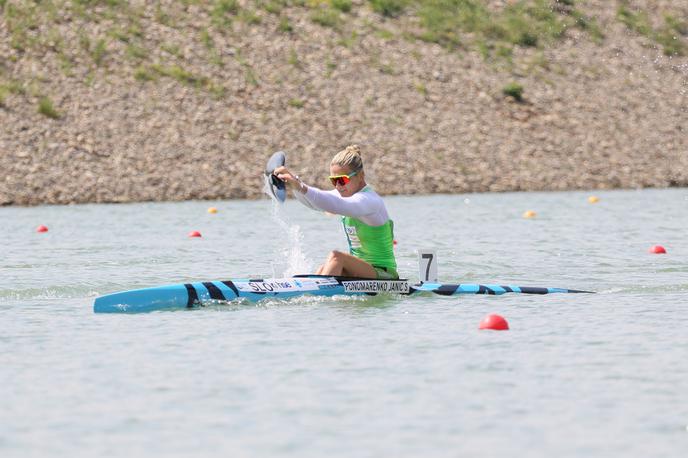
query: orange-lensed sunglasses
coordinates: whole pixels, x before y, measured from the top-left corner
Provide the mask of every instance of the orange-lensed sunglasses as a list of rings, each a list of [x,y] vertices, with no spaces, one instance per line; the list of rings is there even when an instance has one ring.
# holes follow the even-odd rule
[[[351,178],[351,177],[355,176],[358,172],[359,171],[354,171],[354,172],[347,175],[347,174],[338,175],[330,176],[328,177],[334,187],[335,186],[339,185],[343,186],[349,183]]]

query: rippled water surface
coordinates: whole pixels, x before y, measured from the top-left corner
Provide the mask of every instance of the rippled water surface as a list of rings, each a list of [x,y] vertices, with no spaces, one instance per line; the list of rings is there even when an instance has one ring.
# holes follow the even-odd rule
[[[313,271],[331,248],[346,248],[339,219],[310,211],[293,202],[277,210],[269,200],[18,208],[0,208],[0,457],[144,456],[443,457],[474,456],[625,456],[682,457],[688,453],[688,189],[600,192],[598,204],[587,203],[588,192],[395,197],[385,199],[396,224],[397,253],[401,274],[417,280],[416,248],[431,248],[439,254],[441,280],[594,289],[595,295],[418,296],[357,299],[310,298],[254,305],[228,304],[187,311],[128,315],[97,315],[92,312],[93,298],[103,293],[169,283],[267,276]],[[478,322],[489,312],[501,313],[512,326],[508,332],[478,331]],[[648,248],[659,243],[668,250],[666,255],[649,255]],[[521,217],[526,209],[538,212],[534,220]],[[190,230],[200,230],[202,239],[187,238]],[[47,234],[34,232],[39,223],[49,227]],[[211,204],[220,210],[215,215],[205,212]]]

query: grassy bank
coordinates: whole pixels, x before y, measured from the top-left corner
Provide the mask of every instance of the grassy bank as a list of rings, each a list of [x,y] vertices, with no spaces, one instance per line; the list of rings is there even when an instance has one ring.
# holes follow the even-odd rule
[[[34,75],[9,75],[8,67],[27,54],[52,54],[57,59],[62,73],[87,85],[110,74],[112,70],[132,76],[139,82],[153,82],[168,78],[205,91],[221,99],[228,89],[216,75],[193,73],[190,61],[199,58],[220,70],[226,65],[239,63],[244,69],[246,81],[254,86],[260,84],[260,77],[238,51],[229,56],[217,43],[221,37],[230,37],[238,31],[237,23],[254,27],[273,27],[286,38],[300,32],[294,23],[295,11],[322,27],[334,30],[340,35],[339,46],[353,46],[363,33],[371,32],[390,40],[420,40],[440,44],[451,52],[461,53],[477,51],[487,60],[511,64],[517,48],[545,49],[566,38],[570,30],[578,30],[594,42],[603,43],[605,36],[595,18],[586,12],[586,2],[581,0],[524,0],[507,2],[502,7],[489,7],[487,2],[475,0],[370,0],[354,3],[350,0],[204,0],[151,1],[142,6],[135,6],[124,0],[0,0],[0,9],[9,34],[12,53],[7,64],[0,65],[0,105],[12,94],[29,95],[43,104],[39,111],[54,118],[56,110],[44,108],[50,95],[44,92],[41,78]],[[650,21],[657,13],[633,8],[629,1],[619,1],[616,19],[632,33],[646,38],[651,45],[659,46],[666,55],[683,56],[688,51],[688,21],[671,11],[662,12],[660,21]],[[163,42],[150,35],[151,24],[163,28],[179,30],[182,39],[175,42]],[[189,42],[200,47],[199,55],[189,55]],[[83,24],[97,24],[98,33],[89,33]]]

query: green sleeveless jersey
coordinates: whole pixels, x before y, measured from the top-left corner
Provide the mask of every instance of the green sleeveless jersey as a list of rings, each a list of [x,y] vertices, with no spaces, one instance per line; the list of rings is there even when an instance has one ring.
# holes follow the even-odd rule
[[[350,254],[362,259],[375,267],[381,267],[396,272],[397,266],[393,250],[393,222],[391,219],[381,226],[370,226],[355,218],[343,215],[342,219],[349,246]]]

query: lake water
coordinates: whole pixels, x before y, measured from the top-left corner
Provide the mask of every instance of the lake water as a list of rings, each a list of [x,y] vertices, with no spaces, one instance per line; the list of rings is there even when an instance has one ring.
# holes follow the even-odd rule
[[[230,304],[187,311],[126,315],[99,315],[91,312],[94,297],[110,292],[169,283],[266,276],[312,271],[332,248],[346,248],[339,219],[307,210],[291,200],[278,209],[269,200],[0,208],[0,457],[148,456],[175,457],[390,457],[529,456],[540,457],[619,456],[683,457],[688,455],[688,189],[597,192],[600,202],[589,204],[586,192],[447,195],[385,198],[395,225],[400,273],[417,280],[416,248],[437,250],[440,280],[574,288],[598,291],[593,295],[416,296],[339,299],[315,298],[247,305]],[[509,320],[511,331],[478,331],[479,320],[494,311]],[[648,254],[649,246],[663,244],[668,254]],[[186,237],[190,230],[200,230],[202,239]],[[525,210],[537,211],[537,218],[523,219]],[[39,223],[49,227],[47,234],[34,232]],[[205,212],[210,205],[219,208],[217,215]]]

